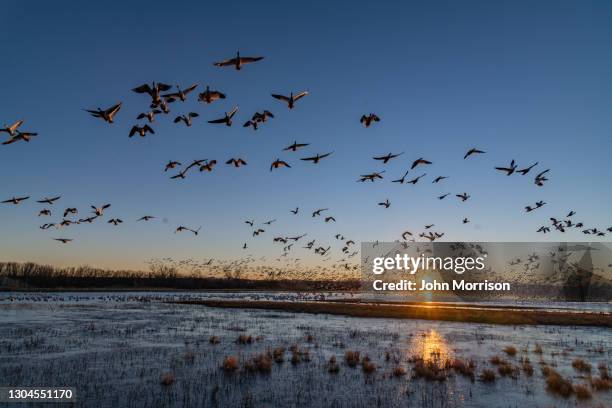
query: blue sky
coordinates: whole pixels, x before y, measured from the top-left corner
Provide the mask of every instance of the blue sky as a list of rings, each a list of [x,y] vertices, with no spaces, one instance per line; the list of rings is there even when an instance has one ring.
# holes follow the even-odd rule
[[[430,222],[450,240],[501,241],[586,240],[581,232],[541,234],[534,232],[552,216],[561,217],[573,208],[576,221],[601,228],[611,227],[612,76],[612,4],[602,1],[484,2],[399,2],[373,6],[369,3],[291,2],[176,3],[117,2],[98,7],[92,4],[9,1],[2,5],[6,19],[0,27],[2,52],[0,124],[25,118],[23,129],[40,133],[33,142],[0,146],[0,194],[3,199],[27,194],[33,198],[18,206],[0,206],[0,260],[28,260],[59,264],[143,268],[143,261],[152,257],[235,258],[246,254],[277,256],[282,248],[272,243],[272,236],[304,233],[322,243],[336,244],[332,235],[339,232],[357,241],[397,239],[403,230],[420,231]],[[192,94],[188,102],[171,104],[172,113],[153,124],[156,134],[143,139],[126,137],[138,113],[147,109],[147,99],[129,89],[151,81],[216,88],[227,94],[227,100],[204,106]],[[59,221],[62,208],[77,207],[83,216],[91,204],[113,203],[105,219],[118,216],[126,222],[118,228],[104,222],[46,231],[37,229],[42,222]],[[238,155],[249,163],[238,170],[222,164],[211,174],[191,173],[185,181],[169,180],[162,167],[169,160],[216,159],[221,162]],[[542,188],[533,185],[533,175],[505,177],[492,169],[515,158],[521,167],[539,160],[538,169],[550,168],[550,181]],[[239,71],[214,67],[211,62],[233,56],[238,49],[244,55],[262,55],[266,58]],[[124,105],[112,126],[90,117],[83,109],[110,106],[120,100]],[[420,156],[435,164],[411,172],[408,177],[428,173],[416,186],[391,184]],[[253,112],[267,108],[277,116],[255,133],[240,126]],[[306,90],[310,92],[291,112],[269,94]],[[38,198],[62,194],[50,219],[37,218]],[[253,239],[244,219],[264,220],[278,219],[261,238]],[[241,109],[232,128],[206,124],[237,104]],[[171,123],[176,113],[199,112],[192,129]],[[328,206],[338,222],[330,225],[309,215],[312,210]],[[333,156],[316,166],[297,160],[302,156],[334,150]],[[360,174],[386,169],[382,183],[355,183]],[[358,123],[360,115],[375,111],[383,120],[367,130]],[[295,140],[312,144],[300,154],[280,151]],[[404,151],[404,155],[384,166],[371,156]],[[203,228],[200,236],[172,233],[180,224]],[[294,167],[269,173],[269,164],[279,156]],[[465,204],[453,196],[439,202],[437,194],[465,192],[472,196]],[[541,199],[546,207],[526,215],[522,208]],[[488,153],[463,161],[463,154],[473,146]],[[145,213],[159,217],[152,223],[135,223]],[[60,245],[50,237],[75,238],[71,245]],[[451,177],[437,185],[430,182],[438,174]],[[317,260],[302,249],[291,256]],[[388,210],[376,205],[388,197],[392,204]],[[288,212],[299,205],[298,217]]]

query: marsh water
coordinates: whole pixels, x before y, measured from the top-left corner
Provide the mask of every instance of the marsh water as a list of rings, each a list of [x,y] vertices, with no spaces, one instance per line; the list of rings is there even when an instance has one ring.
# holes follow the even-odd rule
[[[612,391],[592,391],[590,398],[579,399],[574,395],[564,397],[553,392],[547,387],[541,368],[551,367],[574,384],[588,384],[602,366],[612,370],[612,328],[558,326],[508,326],[422,320],[363,318],[248,309],[223,309],[194,305],[168,304],[166,300],[215,299],[319,300],[358,298],[357,294],[337,293],[196,292],[82,292],[28,293],[0,292],[0,386],[71,386],[77,389],[77,406],[96,407],[223,406],[250,407],[297,407],[316,406],[339,407],[370,406],[465,407],[612,407]],[[473,379],[452,370],[443,380],[432,380],[415,374],[414,358],[424,361],[460,359],[473,362],[476,375]],[[270,371],[247,370],[245,365],[252,357],[283,347],[283,362],[274,361]],[[563,304],[521,302],[526,306],[610,312],[610,304]],[[535,369],[531,375],[519,370],[512,375],[497,374],[497,366],[491,362],[496,355],[517,368],[527,358]],[[346,351],[358,351],[374,363],[375,369],[367,372],[359,365],[352,367],[345,360]],[[228,371],[221,367],[228,356],[238,357],[239,369]],[[578,358],[592,366],[591,372],[575,370],[572,364]],[[482,381],[479,376],[487,368],[496,372],[495,381]],[[338,372],[329,370],[329,361],[334,356],[338,364]],[[290,349],[297,349],[302,357],[292,362]],[[503,352],[509,346],[516,348],[516,354]],[[161,384],[166,376],[172,377],[171,384]],[[513,305],[504,301],[498,305]]]

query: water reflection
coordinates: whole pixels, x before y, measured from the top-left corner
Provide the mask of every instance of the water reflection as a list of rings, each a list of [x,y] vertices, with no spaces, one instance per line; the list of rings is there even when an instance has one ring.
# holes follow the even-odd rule
[[[452,355],[452,352],[446,340],[435,329],[430,329],[429,331],[420,333],[412,338],[411,349],[412,357],[420,359],[428,365],[443,368],[447,361],[449,361]]]

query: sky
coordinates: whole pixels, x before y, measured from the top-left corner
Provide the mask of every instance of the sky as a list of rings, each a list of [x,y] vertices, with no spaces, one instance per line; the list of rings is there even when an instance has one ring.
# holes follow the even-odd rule
[[[569,241],[595,239],[576,230],[566,233],[537,234],[536,229],[574,209],[576,221],[602,229],[611,226],[612,76],[612,3],[603,1],[486,2],[474,1],[395,2],[373,7],[370,2],[161,2],[106,2],[105,7],[79,2],[4,1],[0,29],[0,44],[4,56],[0,76],[0,124],[26,119],[21,129],[40,133],[32,142],[0,146],[0,199],[28,195],[33,198],[17,206],[0,206],[0,261],[31,261],[55,264],[141,269],[151,257],[234,259],[246,255],[277,257],[283,250],[271,237],[306,233],[318,243],[333,245],[335,259],[342,257],[334,233],[357,241],[395,241],[405,229],[418,233],[430,223],[450,241]],[[197,103],[195,94],[170,106],[172,112],[151,124],[156,133],[143,138],[127,136],[139,113],[148,109],[148,97],[131,92],[133,87],[154,81],[187,86],[197,82],[199,92],[208,85],[227,94],[227,99],[208,105]],[[184,180],[171,180],[163,170],[167,160],[215,159],[221,163],[232,157],[243,157],[249,165],[237,169],[220,163],[212,174],[192,173]],[[60,221],[62,208],[77,207],[81,218],[89,212],[89,205],[113,204],[102,222],[41,231],[40,224]],[[241,54],[266,57],[240,71],[215,67],[212,62],[232,57],[239,49]],[[106,108],[120,101],[124,104],[112,126],[88,115],[83,109]],[[409,171],[409,178],[428,173],[417,185],[391,184],[420,156],[434,164]],[[530,175],[507,177],[493,169],[514,159],[521,167],[540,162]],[[255,132],[240,126],[256,111],[271,110],[276,116]],[[269,94],[310,91],[291,111]],[[36,216],[43,207],[33,200],[61,194],[50,218]],[[240,107],[233,127],[207,124],[236,105]],[[247,218],[259,223],[277,218],[261,237],[252,238]],[[174,116],[192,111],[200,114],[191,128],[172,123]],[[358,175],[385,170],[383,181],[357,184]],[[382,120],[366,130],[359,122],[361,114],[376,112]],[[551,168],[545,187],[534,186],[532,173]],[[338,221],[330,225],[309,213],[323,207]],[[300,157],[334,151],[318,165],[300,161]],[[311,144],[299,153],[281,151],[295,140]],[[391,152],[405,154],[385,165],[371,158]],[[203,228],[199,235],[173,233],[178,225]],[[280,157],[293,167],[269,172],[270,163]],[[289,257],[319,260],[304,249],[295,249]],[[487,153],[464,161],[463,154],[474,146]],[[542,199],[545,207],[526,215],[523,208]],[[468,192],[472,198],[462,204],[453,194]],[[76,241],[64,246],[50,238],[72,238]],[[125,220],[119,227],[105,223],[109,217]],[[145,214],[158,217],[149,223],[135,221]],[[376,204],[388,198],[392,202],[388,210]],[[434,185],[433,178],[440,175],[450,178]],[[443,201],[435,198],[443,193],[453,193]],[[300,207],[297,217],[288,211]]]

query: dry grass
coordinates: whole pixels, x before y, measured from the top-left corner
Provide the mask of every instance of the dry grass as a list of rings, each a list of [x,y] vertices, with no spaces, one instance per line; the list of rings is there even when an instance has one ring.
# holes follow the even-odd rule
[[[220,338],[218,336],[214,336],[214,335],[209,338],[209,343],[215,345],[220,343]]]
[[[578,384],[573,386],[575,387],[573,388],[574,392],[575,393],[577,398],[581,400],[586,400],[591,398],[592,396],[591,392],[586,384]]]
[[[270,373],[272,368],[272,356],[270,352],[263,352],[265,353],[258,354],[250,358],[244,363],[244,367],[246,371],[251,372]]]
[[[284,362],[285,350],[285,348],[281,346],[274,349],[272,354],[275,362],[280,364],[280,363]]]
[[[248,344],[252,344],[253,342],[253,337],[250,335],[248,335],[240,334],[236,341],[237,344],[241,344],[243,345]]]
[[[229,356],[224,359],[224,361],[222,367],[226,372],[232,372],[236,371],[239,367],[239,360],[237,356]]]
[[[584,373],[591,373],[591,364],[590,364],[582,359],[578,358],[577,358],[572,361],[572,366],[576,371]]]
[[[450,367],[450,363],[441,366],[435,361],[425,361],[422,359],[418,358],[413,360],[414,364],[413,370],[413,374],[415,378],[423,378],[429,381],[444,381],[448,378],[449,374],[448,368]]]
[[[173,384],[175,381],[175,374],[172,372],[167,372],[161,375],[161,384],[165,386],[169,386]]]
[[[570,380],[566,379],[560,375],[557,371],[549,367],[545,367],[543,370],[545,377],[548,392],[567,398],[573,394],[574,390],[573,386]]]
[[[345,353],[345,362],[346,362],[348,366],[353,368],[356,367],[360,360],[360,353],[359,351],[355,351],[347,350]]]
[[[503,349],[503,351],[509,356],[515,356],[517,352],[517,349],[513,346],[508,346]]]
[[[521,361],[521,367],[526,376],[531,377],[534,373],[534,369],[528,358],[523,358]]]
[[[480,376],[480,380],[483,382],[493,382],[496,380],[496,376],[494,371],[489,369],[484,369],[481,374]]]
[[[407,372],[405,368],[399,365],[395,367],[394,368],[392,372],[393,376],[398,377],[400,377],[406,375]]]
[[[451,361],[450,366],[457,372],[464,376],[469,378],[473,381],[475,378],[475,363],[471,360],[466,361],[456,358]]]
[[[543,354],[543,350],[541,346],[541,345],[536,343],[534,349],[534,353],[539,354]]]
[[[372,362],[368,356],[364,356],[362,360],[362,369],[365,374],[369,374],[373,373],[376,369],[376,365]]]
[[[506,362],[505,363],[499,364],[498,367],[498,372],[501,376],[505,377],[518,378],[519,374],[520,371],[518,367],[510,363]]]
[[[327,368],[328,372],[333,373],[338,373],[340,369],[339,364],[338,366],[336,358],[337,357],[333,356],[329,359],[327,366]]]

